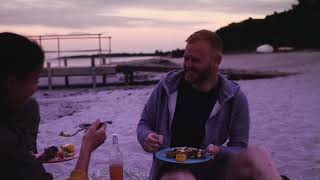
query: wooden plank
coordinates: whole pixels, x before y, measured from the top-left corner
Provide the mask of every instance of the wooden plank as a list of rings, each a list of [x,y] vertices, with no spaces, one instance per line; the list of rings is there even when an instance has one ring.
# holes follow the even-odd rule
[[[152,66],[136,65],[118,65],[116,69],[118,71],[116,72],[121,72],[136,71],[153,72],[168,72],[168,71],[181,69],[180,67],[176,67],[160,66]]]
[[[106,75],[115,74],[117,73],[116,68],[116,66],[114,65],[109,65],[107,66],[102,66],[96,67],[96,74],[99,75],[104,75],[104,74]]]
[[[91,75],[92,71],[92,68],[90,67],[69,67],[65,68],[53,67],[55,68],[51,68],[51,75],[54,76],[86,76]],[[116,74],[116,66],[102,66],[100,67],[96,67],[95,69],[96,75],[103,75]],[[45,68],[40,75],[42,77],[47,77],[48,72],[47,68]]]
[[[52,71],[52,75],[55,76],[64,76],[68,75],[73,76],[90,75],[91,73],[91,68],[83,67],[76,67],[72,68],[53,68]]]

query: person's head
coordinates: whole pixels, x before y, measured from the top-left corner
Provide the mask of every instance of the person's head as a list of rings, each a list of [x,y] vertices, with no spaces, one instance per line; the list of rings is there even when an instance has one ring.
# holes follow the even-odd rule
[[[215,33],[211,31],[207,30],[200,30],[190,35],[186,40],[187,44],[185,50],[184,56],[184,60],[185,80],[189,81],[193,84],[200,84],[204,82],[211,81],[216,81],[218,77],[218,67],[221,61],[222,51],[222,42],[219,36]]]
[[[4,33],[0,33],[0,93],[1,99],[6,98],[14,105],[20,105],[24,103],[37,89],[37,83],[41,69],[43,68],[44,57],[44,53],[41,47],[36,43],[23,36],[17,34],[6,32],[2,32]]]
[[[168,170],[164,173],[163,174],[160,178],[160,180],[197,180],[197,179],[193,173],[186,169],[178,169],[174,168],[169,170]]]

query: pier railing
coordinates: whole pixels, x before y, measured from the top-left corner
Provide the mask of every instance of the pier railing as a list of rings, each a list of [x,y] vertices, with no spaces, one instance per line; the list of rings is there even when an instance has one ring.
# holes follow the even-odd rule
[[[93,34],[88,33],[86,34],[73,34],[51,35],[37,35],[27,36],[31,39],[38,41],[38,42],[43,49],[46,54],[47,55],[52,54],[56,54],[56,57],[50,58],[46,58],[47,61],[53,60],[57,60],[58,62],[58,67],[62,66],[61,60],[64,60],[64,65],[66,65],[69,58],[65,58],[69,56],[62,56],[62,54],[71,53],[77,54],[81,55],[91,53],[96,53],[96,57],[102,57],[102,55],[105,54],[108,56],[105,55],[101,58],[100,63],[102,65],[106,64],[106,58],[107,56],[108,58],[109,62],[107,63],[111,63],[111,36],[106,36],[101,33],[97,33]],[[76,41],[73,43],[81,43],[82,40],[91,40],[96,41],[96,45],[94,48],[82,49],[71,49],[65,50],[67,49],[62,48],[63,43],[64,43],[69,40]],[[47,42],[48,43],[53,41],[57,42],[56,43],[56,48],[54,49],[48,49],[46,46]],[[106,45],[107,48],[103,48],[103,44],[107,44]]]

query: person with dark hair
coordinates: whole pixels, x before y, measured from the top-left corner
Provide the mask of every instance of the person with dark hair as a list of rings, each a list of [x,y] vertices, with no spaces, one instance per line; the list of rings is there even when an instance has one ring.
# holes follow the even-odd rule
[[[226,175],[225,179],[228,180],[285,180],[289,180],[289,178],[285,176],[281,176],[277,170],[272,159],[269,151],[264,147],[255,146],[251,146],[235,154],[231,155],[228,165],[226,167]],[[199,179],[192,170],[192,169],[180,166],[176,167],[178,165],[168,168],[162,169],[162,173],[160,175],[159,180],[195,180]]]
[[[11,33],[1,33],[0,38],[1,38],[0,45],[0,70],[1,102],[0,106],[1,110],[1,117],[5,120],[11,119],[9,122],[2,122],[5,123],[9,123],[15,126],[23,136],[24,142],[27,147],[27,149],[33,153],[37,153],[36,140],[37,138],[38,128],[40,121],[39,107],[38,103],[34,98],[25,98],[36,91],[36,83],[41,69],[42,69],[44,58],[44,54],[41,48],[35,43],[21,36]],[[22,82],[36,82],[31,84]]]
[[[187,168],[175,167],[170,167],[172,168],[164,169],[162,174],[161,172],[159,179],[162,180],[196,180],[197,178],[195,174],[191,170]]]
[[[37,89],[37,82],[41,71],[43,67],[44,57],[44,53],[39,45],[23,36],[13,33],[5,32],[0,34],[0,118],[0,159],[1,179],[29,179],[36,180],[53,179],[52,175],[46,172],[42,165],[29,151],[36,152],[36,137],[39,121],[39,108],[38,104],[35,100],[30,98]],[[106,137],[106,126],[97,120],[91,126],[83,137],[78,161],[74,170],[71,174],[70,179],[88,179],[87,172],[91,153],[105,141]]]
[[[159,82],[146,103],[137,127],[137,139],[145,151],[153,153],[157,152],[160,148],[171,147],[181,147],[185,146],[189,147],[205,149],[216,156],[215,162],[208,162],[207,169],[203,167],[198,167],[205,179],[210,179],[207,175],[217,176],[224,165],[228,156],[233,153],[237,153],[248,146],[249,130],[249,121],[250,123],[248,102],[246,96],[242,91],[239,85],[220,74],[218,70],[222,59],[222,41],[216,33],[208,30],[200,30],[188,36],[184,55],[183,70],[170,72]],[[154,158],[150,174],[150,179],[155,180],[159,172],[160,166],[167,165]],[[206,173],[216,170],[218,173]]]

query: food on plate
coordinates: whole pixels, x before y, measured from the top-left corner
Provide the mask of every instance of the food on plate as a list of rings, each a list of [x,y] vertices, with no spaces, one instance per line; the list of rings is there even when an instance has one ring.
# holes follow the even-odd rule
[[[189,147],[176,147],[174,148],[173,148],[169,151],[166,153],[166,157],[169,158],[175,158],[177,162],[181,162],[186,160],[189,159],[200,159],[205,158],[205,156],[206,154],[204,150],[200,149],[193,148]]]
[[[63,150],[69,153],[74,153],[75,152],[75,148],[74,144],[65,144],[61,146],[61,150]]]
[[[37,158],[38,160],[43,161],[48,161],[56,157],[56,153],[57,154],[59,150],[56,146],[52,146],[48,148],[46,148],[44,149],[44,153],[43,153],[38,157]]]
[[[182,162],[187,160],[187,155],[184,153],[177,153],[175,158],[177,162]]]
[[[46,148],[44,149],[44,153],[40,154],[37,158],[38,160],[42,162],[55,161],[59,161],[74,157],[75,153],[75,146],[72,144],[64,144],[59,148],[55,146],[50,146],[52,147]]]

